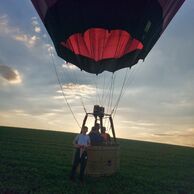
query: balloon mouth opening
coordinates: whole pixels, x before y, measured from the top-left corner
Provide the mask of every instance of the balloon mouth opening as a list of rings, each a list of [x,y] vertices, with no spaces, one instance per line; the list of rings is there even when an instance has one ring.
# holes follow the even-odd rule
[[[76,33],[72,35],[65,41],[61,41],[61,45],[66,48],[73,52],[74,54],[83,56],[91,59],[97,62],[98,61],[106,59],[116,59],[120,58],[129,53],[138,50],[142,50],[144,46],[143,46],[142,42],[134,38],[126,31],[118,29],[114,30],[109,30],[101,28],[93,28],[89,29],[83,33]]]

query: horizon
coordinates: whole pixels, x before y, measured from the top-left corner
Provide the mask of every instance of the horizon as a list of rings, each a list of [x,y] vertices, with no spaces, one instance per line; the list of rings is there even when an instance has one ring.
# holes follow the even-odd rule
[[[38,131],[45,132],[49,132],[53,133],[51,132],[67,133],[75,135],[79,133],[75,132],[61,131],[53,130],[41,129],[29,128],[25,127],[27,128],[22,127],[6,126],[1,126],[0,124],[0,129],[3,128],[14,128],[19,129],[30,130],[34,130],[38,132]],[[194,148],[194,145],[189,146],[185,145],[174,144],[159,142],[142,140],[134,139],[130,139],[122,137],[116,137],[116,139],[133,141],[146,142],[148,143],[159,144],[173,146],[177,146],[189,148]],[[112,134],[109,134],[111,135],[111,139],[112,137],[113,139]],[[88,131],[87,134],[89,133]]]

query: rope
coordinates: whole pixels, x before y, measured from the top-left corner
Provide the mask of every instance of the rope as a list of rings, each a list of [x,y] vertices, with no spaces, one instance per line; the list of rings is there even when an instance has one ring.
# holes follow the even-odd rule
[[[129,89],[129,86],[133,84],[135,79],[134,74],[138,72],[140,69],[139,67],[141,66],[137,65],[136,64],[136,68],[133,68],[131,72],[130,70],[131,75],[129,76],[128,77],[125,85],[127,86],[123,92],[122,93],[121,97],[119,98],[123,98],[122,97],[125,93],[127,90],[128,87]],[[114,112],[113,119],[115,115],[118,107],[118,104],[117,107],[115,106],[111,113],[111,116]]]
[[[86,114],[87,112],[86,107],[85,107],[83,99],[81,96],[80,94],[81,99],[80,97],[81,103],[85,112]]]
[[[98,99],[99,104],[102,105],[102,103],[99,95],[98,88],[98,82],[97,84],[98,80],[98,76],[100,75],[96,75],[95,85],[96,87],[96,104],[98,104],[97,101]]]
[[[51,57],[52,57],[52,63],[54,68],[58,83],[59,83],[60,88],[62,92],[62,94],[67,105],[71,113],[79,128],[81,128],[81,127],[78,121],[75,116],[74,112],[73,112],[71,107],[70,104],[69,104],[67,99],[64,93],[62,85],[60,81],[56,66],[54,59],[53,55],[54,57],[54,55],[51,50],[52,49],[49,49]]]
[[[83,100],[82,95],[78,94],[78,95],[80,98],[81,103],[83,108],[85,112],[86,113],[87,113],[85,105]],[[79,76],[76,76],[74,71],[73,70],[74,76],[73,76],[75,79],[75,81],[78,86],[78,82],[77,77]],[[79,88],[80,92],[81,94],[81,90]]]
[[[113,85],[111,93],[111,97],[110,106],[110,111],[112,108],[113,98],[114,94],[114,90],[115,84],[116,74],[114,74],[113,83]]]
[[[115,78],[114,74],[112,74],[111,79],[111,87],[110,85],[109,95],[107,108],[107,112],[109,112],[110,109],[111,111],[112,102],[114,87],[114,82]]]
[[[87,112],[85,106],[81,95],[79,95],[81,102],[82,105],[85,112],[86,113]],[[74,48],[70,40],[69,43],[71,47],[73,50],[74,52]],[[77,78],[77,76],[73,76],[75,77],[76,84],[78,84],[78,82],[76,78]],[[79,45],[78,43],[78,48],[80,51]],[[78,39],[77,41],[79,41]],[[73,81],[72,82],[73,84]],[[81,92],[81,91],[80,90],[80,92]]]
[[[115,105],[111,112],[111,116],[115,110],[115,113],[117,109],[122,95],[124,87],[126,82],[129,69],[128,67],[125,73],[124,80],[123,78],[123,83],[121,88],[120,93],[117,100]]]
[[[105,88],[106,78],[105,80],[106,77],[104,72],[103,77],[104,75],[103,80],[103,85],[102,98],[102,102],[104,102],[104,100]]]

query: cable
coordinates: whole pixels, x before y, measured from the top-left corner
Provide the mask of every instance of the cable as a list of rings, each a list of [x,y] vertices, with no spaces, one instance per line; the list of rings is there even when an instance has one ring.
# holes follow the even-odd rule
[[[126,82],[129,69],[128,67],[125,73],[124,80],[123,78],[123,83],[121,88],[120,93],[117,100],[115,105],[111,112],[111,116],[115,110],[116,112],[116,110],[118,107],[118,105],[120,101],[124,87]]]
[[[114,86],[115,74],[112,74],[111,79],[111,84],[109,92],[108,104],[107,107],[107,112],[108,114],[109,110],[111,110],[112,100],[113,96]]]
[[[81,94],[79,94],[78,95],[80,98],[81,103],[83,108],[85,112],[86,113],[87,113],[85,105]],[[79,77],[75,75],[75,71],[73,71],[74,75],[73,77],[75,78],[76,85],[78,85],[77,77]],[[81,91],[79,87],[78,86],[80,93],[82,92]]]
[[[72,110],[70,104],[69,104],[67,99],[64,93],[62,85],[60,81],[58,73],[56,67],[54,60],[53,54],[54,55],[51,50],[52,49],[49,49],[52,60],[52,63],[54,67],[55,73],[57,77],[58,82],[64,98],[67,105],[71,113],[79,128],[81,128],[81,127],[78,121],[75,116],[75,115]]]
[[[99,95],[98,88],[98,82],[97,84],[98,80],[98,75],[96,75],[96,79],[95,83],[96,89],[96,104],[98,104],[102,105],[102,103]],[[100,103],[97,103],[97,99],[98,101]]]
[[[138,72],[140,69],[140,65],[136,65],[136,67],[132,69],[131,69],[130,73],[132,74],[128,76],[125,86],[127,86],[127,88],[125,88],[125,89],[122,93],[121,97],[119,98],[123,98],[122,97],[125,93],[127,90],[128,87],[129,89],[129,86],[133,84],[135,79],[135,78],[134,74]],[[111,114],[113,114],[114,111],[113,119],[115,115],[118,107],[118,106],[117,104],[117,108],[113,109]]]

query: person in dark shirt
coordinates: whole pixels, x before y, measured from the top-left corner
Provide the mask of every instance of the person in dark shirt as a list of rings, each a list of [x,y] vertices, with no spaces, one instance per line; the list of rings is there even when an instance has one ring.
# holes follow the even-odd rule
[[[104,127],[102,127],[101,130],[101,135],[103,139],[104,142],[106,143],[110,143],[111,139],[110,135],[106,132],[106,128]]]
[[[98,145],[102,143],[103,142],[103,138],[100,133],[99,131],[100,127],[100,126],[97,122],[93,128],[92,126],[91,133],[90,131],[89,136],[91,141],[91,145]]]

